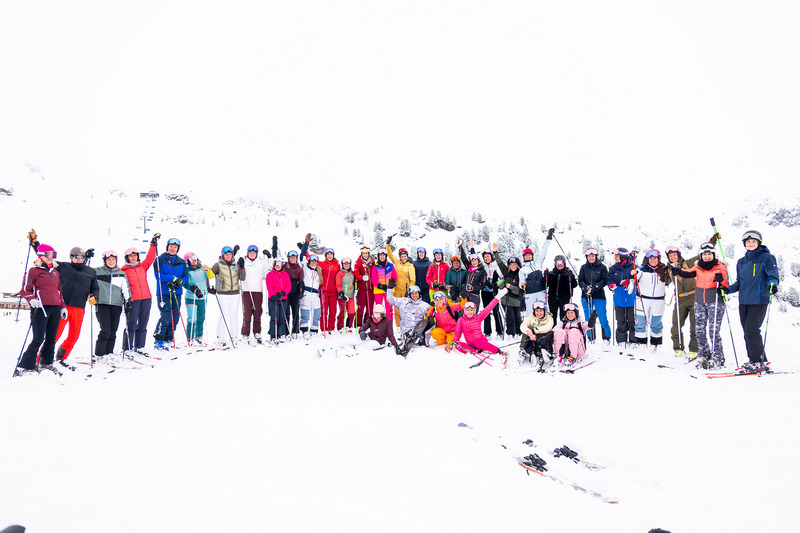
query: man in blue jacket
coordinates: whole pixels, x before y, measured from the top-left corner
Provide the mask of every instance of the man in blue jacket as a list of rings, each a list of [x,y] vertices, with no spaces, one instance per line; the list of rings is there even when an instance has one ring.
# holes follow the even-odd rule
[[[635,324],[634,309],[636,296],[633,290],[632,273],[635,262],[635,254],[630,254],[626,248],[616,248],[614,252],[615,264],[609,268],[607,276],[607,285],[613,292],[615,315],[617,322],[615,335],[618,346],[627,343],[633,344],[637,343],[635,336]]]
[[[767,371],[767,362],[760,330],[773,294],[777,293],[779,281],[779,273],[776,259],[762,243],[762,235],[759,231],[749,230],[742,235],[743,244],[747,250],[744,257],[738,260],[736,268],[736,281],[728,289],[729,293],[739,292],[739,312],[749,361],[741,366],[745,372],[760,372]]]
[[[155,343],[155,348],[159,350],[168,349],[169,345],[174,343],[174,330],[181,321],[180,310],[180,303],[182,299],[183,286],[188,280],[188,269],[185,260],[177,255],[180,248],[180,240],[171,237],[167,243],[166,251],[159,256],[155,264],[156,289],[158,306],[160,311],[160,318],[154,333]]]

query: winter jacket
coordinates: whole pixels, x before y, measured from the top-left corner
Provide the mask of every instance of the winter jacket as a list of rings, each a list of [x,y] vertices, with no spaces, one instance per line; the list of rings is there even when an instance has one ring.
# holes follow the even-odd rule
[[[336,275],[336,288],[337,294],[340,292],[349,299],[353,298],[355,294],[355,276],[352,270],[347,270],[341,269]]]
[[[358,291],[372,291],[373,287],[371,279],[373,267],[375,263],[374,259],[370,256],[367,260],[364,260],[362,255],[359,255],[353,268],[354,273],[356,280],[356,286]]]
[[[334,258],[330,261],[324,260],[318,262],[319,268],[322,274],[322,289],[326,292],[337,292],[336,287],[336,273],[340,271],[341,267],[338,259]]]
[[[303,291],[301,286],[304,279],[304,269],[300,263],[285,262],[283,269],[289,276],[291,284],[291,293],[289,294],[296,295],[302,293]]]
[[[469,299],[470,296],[474,294],[479,294],[486,284],[487,282],[487,274],[483,264],[480,264],[476,267],[471,266],[467,269],[467,273],[465,281],[465,286],[466,292],[465,297]]]
[[[208,284],[209,280],[214,278],[214,273],[209,269],[205,271],[199,263],[196,267],[189,265],[187,267],[187,288],[189,289],[194,286],[198,287],[202,292],[202,297],[198,299],[192,290],[187,290],[185,298],[187,302],[189,302],[200,299],[205,299],[208,293]]]
[[[93,268],[87,266],[83,263],[62,262],[58,262],[58,270],[60,279],[62,296],[67,306],[84,309],[89,295],[98,295],[99,291],[96,272]]]
[[[552,313],[546,311],[544,317],[541,319],[536,318],[533,313],[524,319],[522,323],[521,328],[523,335],[526,335],[526,330],[531,330],[536,335],[542,335],[551,331],[554,326],[554,321]]]
[[[495,292],[497,288],[497,280],[503,277],[499,269],[497,263],[494,259],[491,262],[487,263],[483,260],[483,256],[481,254],[481,260],[485,270],[486,270],[486,282],[483,288],[484,291],[488,291]],[[471,254],[475,253],[474,247],[470,249]],[[491,257],[495,257],[493,253]]]
[[[441,307],[435,306],[431,306],[426,315],[429,322],[432,322],[432,326],[443,329],[447,333],[454,333],[459,316],[457,314],[463,310],[463,304],[447,301],[446,305]]]
[[[266,277],[269,267],[267,259],[262,255],[258,255],[254,261],[247,257],[244,258],[244,269],[246,272],[246,276],[240,279],[240,287],[241,291],[263,293],[264,281]]]
[[[714,280],[717,273],[721,274],[724,280],[718,285],[726,289],[729,284],[727,266],[715,259],[709,262],[700,261],[687,271],[683,271],[678,276],[679,278],[684,277],[696,280],[695,302],[704,303],[714,303],[720,301],[717,291],[717,284]]]
[[[370,339],[377,341],[380,344],[385,344],[388,338],[392,345],[397,346],[397,342],[393,334],[393,321],[384,317],[381,321],[376,323],[373,317],[369,317],[359,329],[359,331],[364,331]]]
[[[170,255],[164,251],[158,258],[155,264],[154,272],[157,283],[156,287],[157,295],[170,295],[170,290],[167,284],[177,278],[182,279],[184,286],[188,280],[187,273],[187,265],[184,259],[176,255]],[[173,290],[174,294],[179,295],[183,293],[183,285]]]
[[[647,264],[642,265],[637,271],[638,286],[639,296],[646,299],[664,299],[666,292],[666,285],[665,281],[666,277],[665,264],[659,263],[655,268]]]
[[[532,294],[545,291],[544,277],[542,270],[548,249],[552,240],[546,239],[540,251],[537,259],[530,261],[523,261],[523,265],[520,269],[520,280],[525,286],[525,294]]]
[[[55,269],[43,265],[32,267],[28,272],[25,277],[20,295],[29,302],[33,299],[39,298],[43,306],[59,306],[64,309],[67,306],[63,299],[59,274]]]
[[[635,295],[633,291],[633,283],[631,273],[635,264],[629,257],[626,260],[620,263],[616,263],[610,267],[607,278],[607,284],[609,287],[614,286],[614,305],[618,307],[633,307],[635,304]],[[628,281],[628,287],[623,286],[623,281]]]
[[[446,280],[446,275],[449,269],[449,267],[445,261],[437,262],[433,261],[428,268],[425,279],[429,288],[433,288],[439,290],[441,290],[445,284]]]
[[[450,268],[447,272],[445,280],[445,285],[451,287],[449,291],[451,299],[456,300],[466,295],[465,281],[467,278],[468,271],[462,266],[458,269]]]
[[[416,283],[420,288],[422,292],[426,291],[430,289],[427,279],[427,272],[432,263],[426,256],[422,259],[417,258],[412,262],[415,269],[415,275]]]
[[[551,271],[545,269],[545,281],[549,298],[555,298],[572,297],[573,289],[577,287],[578,283],[573,273],[567,266],[560,268],[555,268]]]
[[[120,268],[116,267],[112,269],[104,265],[95,269],[97,277],[97,281],[99,290],[97,296],[97,304],[111,305],[121,307],[126,300],[130,298],[130,291],[126,274]]]
[[[145,259],[134,264],[125,264],[120,267],[127,277],[132,300],[140,300],[151,299],[152,297],[146,277],[146,273],[155,260],[157,251],[157,245],[151,244]]]
[[[463,333],[465,340],[468,345],[474,345],[474,341],[484,336],[482,329],[483,320],[489,315],[494,307],[499,303],[495,297],[481,312],[471,317],[463,316],[457,320],[453,341],[458,342]]]
[[[508,288],[508,291],[501,301],[502,304],[511,307],[520,307],[523,296],[523,292],[520,286],[520,269],[512,270],[508,267],[502,259],[499,251],[495,256],[498,267],[504,278],[504,286]]]
[[[771,254],[766,246],[762,245],[753,251],[748,250],[742,258],[738,260],[736,269],[737,273],[737,280],[729,288],[728,293],[739,292],[739,303],[745,305],[751,305],[768,304],[770,300],[769,284],[779,285],[779,273],[775,257]]]
[[[578,278],[578,283],[581,289],[581,297],[585,299],[590,298],[594,300],[606,299],[604,288],[607,284],[608,270],[606,266],[595,259],[594,263],[587,262],[581,266]]]
[[[408,297],[397,298],[391,294],[387,294],[387,299],[391,305],[395,306],[400,311],[400,329],[401,333],[405,333],[411,331],[417,323],[425,318],[427,313],[431,306],[420,298],[415,301]]]
[[[322,273],[318,264],[316,268],[311,268],[305,258],[305,254],[302,254],[301,264],[303,269],[304,290],[300,302],[301,307],[308,309],[316,309],[321,307],[320,294],[320,289],[322,278]]]
[[[232,295],[240,293],[240,281],[244,281],[247,275],[245,269],[240,269],[236,261],[227,262],[222,255],[218,258],[218,262],[213,265],[211,269],[215,276],[215,282],[217,293],[224,295]]]
[[[678,276],[676,280],[669,268],[667,274],[668,276],[667,285],[674,281],[677,285],[678,299],[681,306],[693,305],[696,286],[695,278],[682,277]],[[680,256],[676,266],[688,272],[696,263],[700,256],[696,256],[685,260]]]
[[[409,261],[403,263],[393,255],[391,247],[388,243],[386,247],[388,254],[389,260],[394,264],[397,275],[397,282],[393,292],[394,296],[398,297],[404,297],[407,293],[409,287],[416,284],[416,270],[413,264]]]
[[[279,299],[284,300],[288,299],[288,295],[292,289],[292,284],[288,273],[282,270],[277,270],[273,268],[266,276],[266,284],[268,297],[271,297],[281,292],[285,294]]]
[[[387,291],[378,287],[380,285],[390,285],[390,280],[393,280],[396,285],[397,277],[393,264],[387,260],[383,265],[376,261],[373,267],[371,275],[371,280],[374,286],[374,294],[382,294]]]

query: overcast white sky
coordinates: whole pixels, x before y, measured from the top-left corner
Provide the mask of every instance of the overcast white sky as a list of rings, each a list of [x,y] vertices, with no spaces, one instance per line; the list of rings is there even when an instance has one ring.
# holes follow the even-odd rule
[[[605,210],[627,206],[632,214],[662,211],[677,202],[683,210],[753,194],[768,194],[797,188],[800,111],[799,95],[800,3],[793,1],[469,1],[174,1],[5,1],[0,6],[0,181],[6,181],[23,163],[37,166],[51,179],[161,187],[172,186],[225,195],[267,193],[297,199],[332,198],[355,204],[401,201],[423,205],[473,204],[477,207]]]

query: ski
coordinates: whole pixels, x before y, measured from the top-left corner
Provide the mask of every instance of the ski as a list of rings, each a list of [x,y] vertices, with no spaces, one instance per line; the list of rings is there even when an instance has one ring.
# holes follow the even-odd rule
[[[474,356],[480,360],[468,368],[475,368],[479,366],[484,363],[491,367],[493,365],[488,361],[493,361],[492,355],[493,354],[489,353],[485,356],[481,356],[482,352],[475,353],[469,352]]]
[[[560,368],[558,371],[562,373],[573,374],[577,371],[587,367],[598,361],[594,360],[580,365],[567,368]]]
[[[565,457],[589,470],[595,471],[603,469],[604,467],[597,464],[586,461],[578,457],[578,453],[564,445],[561,447],[547,453],[557,458],[560,457]]]
[[[725,378],[733,377],[754,376],[759,377],[771,375],[792,374],[796,373],[793,371],[770,371],[768,372],[737,372],[714,374],[705,374],[705,378],[706,377],[710,379]]]

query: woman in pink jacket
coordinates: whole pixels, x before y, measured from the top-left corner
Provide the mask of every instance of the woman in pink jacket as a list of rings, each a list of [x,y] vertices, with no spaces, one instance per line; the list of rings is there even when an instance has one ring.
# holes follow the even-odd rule
[[[394,288],[397,282],[397,274],[393,264],[388,259],[388,253],[386,249],[379,249],[377,256],[377,260],[372,268],[371,277],[372,283],[374,287],[374,304],[380,304],[384,305],[388,319],[393,322],[393,306],[387,302],[385,295],[387,291]]]
[[[475,353],[479,351],[485,351],[495,354],[499,352],[499,348],[490,343],[482,331],[482,324],[484,319],[491,313],[493,309],[507,292],[507,288],[503,287],[492,300],[480,313],[476,314],[476,305],[472,302],[468,302],[464,304],[464,315],[456,322],[456,329],[453,341],[461,350]],[[465,342],[458,342],[463,334]]]
[[[266,276],[266,284],[268,295],[268,313],[270,317],[269,330],[269,334],[272,341],[279,340],[288,334],[288,326],[286,320],[286,312],[288,295],[292,288],[291,280],[288,273],[284,269],[284,263],[275,258],[271,271]]]
[[[559,363],[566,362],[569,366],[583,358],[586,352],[586,333],[589,328],[588,323],[580,321],[578,314],[578,306],[574,303],[568,303],[563,306],[564,318],[553,330],[554,340],[554,355],[559,358]]]

